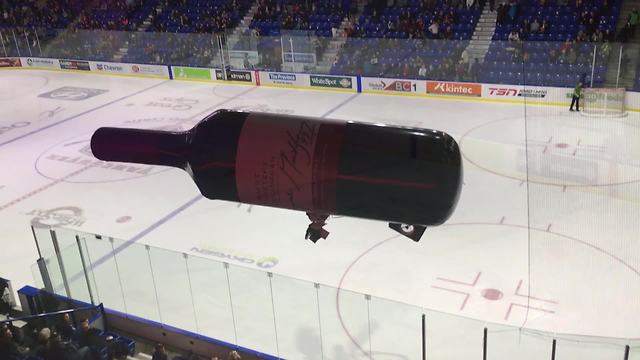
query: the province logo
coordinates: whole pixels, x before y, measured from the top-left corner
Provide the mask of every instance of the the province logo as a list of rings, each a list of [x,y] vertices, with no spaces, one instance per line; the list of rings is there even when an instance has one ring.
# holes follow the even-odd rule
[[[100,161],[93,156],[90,147],[90,140],[92,133],[88,133],[67,140],[48,149],[37,158],[35,165],[36,170],[40,175],[53,180],[60,180],[71,183],[99,183],[123,181],[153,175],[171,170],[171,168],[159,166]],[[170,131],[183,131],[187,129],[179,124],[173,123],[148,128],[157,130]],[[135,127],[142,127],[138,124],[144,122],[155,122],[159,119],[145,119],[146,121],[136,121]],[[165,123],[171,121],[162,119]]]

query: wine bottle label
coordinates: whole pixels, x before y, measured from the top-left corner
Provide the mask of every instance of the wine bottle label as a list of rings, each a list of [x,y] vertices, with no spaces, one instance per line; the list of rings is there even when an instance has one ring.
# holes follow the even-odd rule
[[[245,121],[239,137],[236,159],[236,184],[239,200],[243,202],[299,210],[317,210],[329,212],[335,209],[337,167],[344,123],[324,121],[289,116],[262,114],[251,114]]]

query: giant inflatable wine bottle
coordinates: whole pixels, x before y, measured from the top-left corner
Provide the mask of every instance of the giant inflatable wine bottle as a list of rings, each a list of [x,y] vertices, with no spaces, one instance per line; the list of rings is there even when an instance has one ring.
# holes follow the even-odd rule
[[[183,169],[191,175],[201,193],[208,198],[305,211],[312,222],[307,229],[306,238],[316,241],[329,235],[323,227],[330,214],[387,221],[393,229],[418,242],[426,226],[441,224],[447,220],[455,208],[460,193],[463,174],[459,147],[452,137],[441,131],[283,115],[217,110],[189,131],[173,132],[105,127],[97,130],[90,141],[93,155],[102,160],[171,166]]]

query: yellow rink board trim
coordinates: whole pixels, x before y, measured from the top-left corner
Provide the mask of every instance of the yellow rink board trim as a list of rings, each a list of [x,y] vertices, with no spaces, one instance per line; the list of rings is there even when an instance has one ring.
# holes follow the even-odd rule
[[[551,106],[558,106],[565,107],[571,104],[569,101],[565,102],[559,102],[527,100],[521,99],[523,100],[498,99],[492,98],[484,98],[476,96],[466,96],[446,95],[411,93],[406,93],[383,91],[362,90],[362,94],[386,95],[412,97],[454,100],[474,101],[487,102],[500,103],[519,104],[536,105]],[[640,108],[630,108],[626,107],[625,111],[640,112]]]
[[[522,104],[547,106],[566,107],[570,102],[551,102],[520,100],[486,98],[471,96],[439,95],[433,94],[407,93],[381,91],[362,90],[363,94],[385,95],[437,99],[473,101],[496,103]],[[235,81],[178,78],[173,77],[173,80],[181,81],[219,83],[239,85],[261,86],[275,88],[283,88],[326,91],[345,92],[354,93],[358,91],[354,89],[346,89],[292,85],[259,84]],[[0,71],[5,70],[33,70],[63,72],[70,72],[83,74],[144,78],[169,79],[169,77],[150,75],[120,74],[95,72],[95,71],[74,70],[56,69],[33,67],[26,68],[22,67],[8,67],[4,68],[0,68]],[[640,108],[625,107],[625,111],[636,112],[640,112]]]
[[[335,88],[323,87],[315,87],[299,85],[290,85],[282,84],[284,85],[276,84],[260,84],[259,86],[269,87],[274,88],[288,88],[292,89],[315,90],[325,91],[344,92],[355,93],[358,91],[352,88],[350,89]]]
[[[107,76],[131,77],[134,78],[149,78],[169,80],[169,76],[150,75],[136,74],[121,74],[102,72],[91,71],[79,70],[55,69],[47,68],[31,67],[27,68],[12,68],[8,67],[6,68],[0,68],[0,70],[34,70],[45,71],[64,72],[68,72],[84,74]]]

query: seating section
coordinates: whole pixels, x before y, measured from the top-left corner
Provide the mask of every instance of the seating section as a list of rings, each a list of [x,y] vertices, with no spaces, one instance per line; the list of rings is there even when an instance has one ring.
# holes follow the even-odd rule
[[[85,1],[79,0],[52,0],[30,1],[26,7],[25,1],[19,0],[4,0],[0,2],[0,29],[12,27],[44,27],[61,29],[67,27],[78,15],[85,5]]]
[[[204,33],[214,33],[223,31],[235,27],[240,21],[252,4],[251,0],[179,0],[177,1],[170,1],[163,7],[163,11],[156,15],[152,26],[146,30],[150,32]]]
[[[458,6],[451,6],[452,1],[439,0],[434,6],[429,6],[427,2],[416,0],[408,0],[406,6],[394,6],[378,9],[367,5],[354,28],[354,35],[373,38],[419,38],[467,40],[471,38],[480,15],[480,9],[475,6],[468,9],[460,3]]]
[[[330,0],[308,1],[307,2],[292,0],[259,0],[257,9],[249,27],[256,30],[262,35],[271,35],[275,36],[280,35],[280,30],[296,30],[311,31],[317,36],[332,37],[332,28],[338,28],[348,13],[351,7],[351,0]]]
[[[321,37],[320,41],[302,38],[306,43],[295,48],[314,53],[320,62],[331,37],[344,36],[348,38],[337,54],[329,73],[339,74],[479,81],[493,83],[559,86],[573,86],[577,78],[586,76],[598,86],[605,81],[607,64],[612,51],[611,41],[617,40],[615,31],[623,0],[513,0],[500,4],[496,9],[498,20],[492,42],[481,66],[476,66],[472,75],[469,57],[464,52],[476,29],[485,0],[414,0],[368,1],[341,0],[296,1],[292,0],[117,0],[92,4],[78,0],[28,0],[29,7],[17,0],[5,0],[0,2],[0,35],[11,53],[14,46],[24,54],[35,50],[35,31],[30,28],[37,27],[40,43],[56,38],[52,46],[46,46],[47,55],[54,57],[81,57],[88,60],[112,60],[121,52],[117,59],[125,62],[175,64],[197,66],[214,66],[219,62],[215,38],[211,34],[235,28],[251,8],[253,18],[243,40],[253,41],[249,47],[241,40],[229,44],[235,49],[255,48],[255,44],[274,46],[275,42],[265,40],[265,36],[279,36],[286,31],[301,31]],[[261,63],[251,65],[278,68],[278,50],[260,51]],[[126,33],[112,32],[98,38],[93,34],[53,30],[57,28],[123,30],[131,31]],[[9,32],[1,33],[6,27],[19,28],[20,41],[14,41]],[[145,24],[146,19],[152,20],[145,32],[133,32]],[[254,41],[251,32],[263,37]],[[640,78],[634,86],[640,89]],[[592,72],[594,53],[596,65]],[[360,16],[354,16],[360,8]]]
[[[498,20],[493,40],[508,40],[511,33],[516,32],[521,40],[538,41],[553,41],[562,42],[568,39],[580,41],[602,41],[606,39],[613,41],[616,29],[617,20],[620,13],[621,0],[592,0],[588,1],[578,0],[522,0],[513,2],[498,9]]]
[[[620,11],[621,0],[597,0],[591,1],[575,0],[524,0],[501,6],[497,9],[498,19],[492,43],[486,57],[480,80],[493,83],[559,86],[573,86],[578,79],[584,76],[591,78],[595,51],[595,68],[593,72],[593,81],[595,85],[600,85],[605,81],[606,67],[612,48],[610,42],[614,41],[617,21]]]
[[[216,38],[207,34],[190,34],[150,33],[138,33],[129,38],[129,48],[128,53],[122,58],[122,62],[157,64],[176,64],[190,66],[198,66],[202,67],[215,65],[214,60],[219,61],[216,56],[218,44],[217,46]]]
[[[458,62],[454,59],[460,59],[462,53],[468,44],[464,41],[427,40],[419,39],[410,40],[384,39],[350,38],[341,51],[339,60],[331,68],[331,74],[356,74],[374,77],[396,77],[435,79],[442,80],[449,79],[453,80],[456,76],[456,66]],[[427,70],[426,76],[419,76],[419,68],[424,64]]]
[[[560,86],[573,86],[584,73],[589,79],[591,78],[594,47],[596,54],[596,66],[594,72],[594,85],[599,85],[603,83],[606,75],[606,64],[611,51],[611,46],[607,43],[602,44],[590,43],[582,43],[567,41],[562,43],[556,42],[518,42],[494,41],[487,54],[479,81],[491,83]]]
[[[144,20],[148,18],[157,4],[155,0],[114,0],[106,2],[100,2],[83,12],[79,18],[76,27],[82,29],[128,30],[134,30],[143,23]]]

